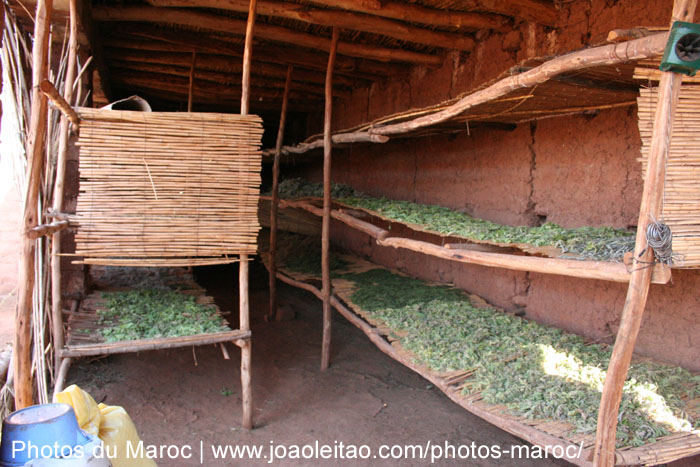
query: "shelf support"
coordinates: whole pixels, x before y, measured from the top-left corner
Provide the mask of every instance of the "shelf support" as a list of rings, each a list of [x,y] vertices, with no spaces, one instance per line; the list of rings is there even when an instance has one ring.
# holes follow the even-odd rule
[[[332,38],[326,75],[325,88],[324,142],[323,188],[324,192],[322,227],[322,260],[323,326],[322,349],[321,370],[325,370],[329,367],[330,357],[331,331],[331,285],[329,252],[330,244],[331,192],[331,165],[332,143],[331,137],[332,107],[332,78],[339,35],[338,28],[333,28]]]
[[[631,360],[646,304],[652,272],[651,267],[637,267],[632,272],[626,299],[602,394],[597,427],[594,460],[596,466],[613,466],[615,462],[615,443],[619,409],[624,384]],[[673,121],[681,84],[681,75],[664,71],[659,86],[659,94],[639,216],[634,256],[642,266],[654,262],[653,250],[648,247],[645,234],[647,225],[655,219],[659,218],[662,210],[663,192],[667,158],[672,133]],[[698,0],[676,0],[674,3],[671,24],[675,21],[692,21]]]
[[[286,121],[286,117],[293,65],[289,64],[287,71],[283,99],[273,165],[273,177],[271,193],[270,214],[269,281],[269,305],[268,320],[276,319],[277,314],[276,273],[277,269],[276,262],[277,227],[279,196],[279,168]]]

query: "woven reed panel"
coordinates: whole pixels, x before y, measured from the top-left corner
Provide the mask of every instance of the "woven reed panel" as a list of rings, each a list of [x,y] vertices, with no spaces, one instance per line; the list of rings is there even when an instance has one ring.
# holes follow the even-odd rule
[[[662,220],[670,227],[673,235],[673,251],[677,256],[673,268],[700,268],[700,85],[685,84],[681,86],[680,98],[674,119],[673,130],[668,157],[666,178],[664,184]],[[653,129],[653,122],[657,104],[658,88],[641,88],[638,100],[638,121],[640,134],[642,141],[642,172],[645,173]]]
[[[260,184],[262,123],[259,116],[205,113],[176,113],[117,111],[80,108],[78,112],[81,118],[79,145],[80,190],[77,205],[76,253],[84,257],[82,262],[90,264],[149,266],[175,266],[225,263],[235,261],[240,254],[254,254],[257,249],[257,235],[260,228],[257,215]]]

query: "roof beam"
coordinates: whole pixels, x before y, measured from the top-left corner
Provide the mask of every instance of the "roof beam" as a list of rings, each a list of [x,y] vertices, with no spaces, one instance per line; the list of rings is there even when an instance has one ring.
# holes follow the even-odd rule
[[[148,48],[151,43],[144,41],[144,48],[140,47],[141,44],[128,41],[116,41],[106,40],[105,57],[109,59],[111,64],[115,61],[126,61],[140,63],[151,63],[165,65],[186,67],[192,61],[191,53],[182,50],[160,49],[158,47]],[[240,62],[229,57],[219,55],[201,54],[197,53],[197,70],[202,70],[232,73],[241,73],[243,66]],[[253,60],[252,73],[282,79],[286,77],[285,67],[274,63],[263,63]],[[321,90],[324,78],[322,73],[316,71],[299,69],[292,81],[302,83],[313,83],[318,84]],[[356,87],[355,81],[344,76],[337,76],[337,85],[351,87]],[[158,51],[162,53],[150,53]]]
[[[93,20],[103,22],[118,21],[155,23],[181,26],[232,34],[245,34],[246,21],[212,14],[179,9],[148,7],[101,7],[93,9]],[[397,61],[432,66],[438,66],[444,60],[439,56],[425,54],[399,49],[393,49],[364,44],[346,43],[339,43],[337,52],[344,55],[383,61]],[[327,51],[330,46],[330,39],[281,27],[261,24],[256,29],[257,37],[278,42],[289,43],[299,46],[318,50]]]
[[[400,20],[428,25],[463,29],[474,27],[475,18],[494,16],[481,13],[435,9],[414,4],[374,0],[365,1],[347,0],[310,0],[316,4]],[[557,13],[552,5],[541,0],[468,0],[461,3],[465,8],[504,15],[535,22],[549,26],[555,26],[557,19]],[[485,25],[478,28],[486,28]]]
[[[436,31],[414,26],[401,22],[376,16],[335,10],[312,8],[298,4],[275,1],[265,1],[257,4],[257,13],[262,15],[296,20],[312,24],[330,27],[336,27],[382,35],[405,41],[442,48],[470,51],[474,48],[475,42],[473,38],[464,34]],[[159,7],[200,7],[213,8],[244,13],[248,8],[248,0],[147,0],[151,5]],[[475,15],[472,29],[498,29],[504,26],[505,18],[494,15]]]
[[[184,77],[189,77],[191,69],[184,66],[177,66],[152,63],[134,62],[119,60],[113,60],[111,64],[111,70],[116,73],[131,73],[136,74],[140,73],[151,74],[155,73],[165,75]],[[241,82],[240,74],[210,71],[200,69],[200,57],[197,57],[195,73],[195,87],[199,86],[205,88],[211,83],[240,86]],[[285,79],[274,78],[267,76],[255,76],[255,85],[261,88],[278,89],[284,89]],[[324,89],[320,86],[297,82],[292,83],[292,90],[313,94],[324,95]],[[351,92],[341,89],[334,89],[334,97],[346,98],[350,96]]]

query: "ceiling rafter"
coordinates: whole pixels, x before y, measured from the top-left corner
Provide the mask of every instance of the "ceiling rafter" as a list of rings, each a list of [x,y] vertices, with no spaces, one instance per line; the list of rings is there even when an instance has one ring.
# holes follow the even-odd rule
[[[470,27],[472,17],[479,13],[436,9],[422,6],[394,1],[365,0],[361,1],[353,0],[310,0],[315,4],[374,15],[399,20],[422,24],[442,27],[463,28]],[[539,0],[465,0],[463,6],[470,10],[495,13],[541,24],[548,26],[555,26],[557,21],[557,11],[551,3]]]
[[[101,7],[93,9],[93,19],[99,22],[124,21],[165,24],[233,34],[244,34],[246,25],[245,21],[213,14],[173,8],[141,7]],[[398,61],[431,66],[439,66],[444,59],[440,56],[425,54],[402,49],[385,48],[374,45],[342,42],[338,44],[338,54],[382,61]],[[325,51],[330,49],[330,39],[278,26],[259,24],[256,28],[256,37],[279,42],[294,44],[298,46]]]
[[[376,16],[345,11],[311,8],[299,4],[279,1],[264,1],[257,4],[257,14],[267,16],[297,20],[307,23],[329,27],[336,27],[382,35],[404,41],[437,47],[467,51],[471,51],[475,45],[475,40],[468,34],[438,31],[412,26],[404,22],[384,18]],[[146,0],[152,5],[158,7],[204,7],[246,13],[249,7],[249,0]],[[498,29],[503,27],[506,22],[504,17],[493,15],[474,15],[474,20],[471,29]]]

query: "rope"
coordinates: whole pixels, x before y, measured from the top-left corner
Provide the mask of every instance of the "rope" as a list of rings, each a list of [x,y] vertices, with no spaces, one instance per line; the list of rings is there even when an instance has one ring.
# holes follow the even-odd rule
[[[657,262],[671,266],[674,261],[672,246],[672,233],[670,228],[662,222],[651,219],[653,220],[647,225],[646,232],[647,245],[652,248]]]

